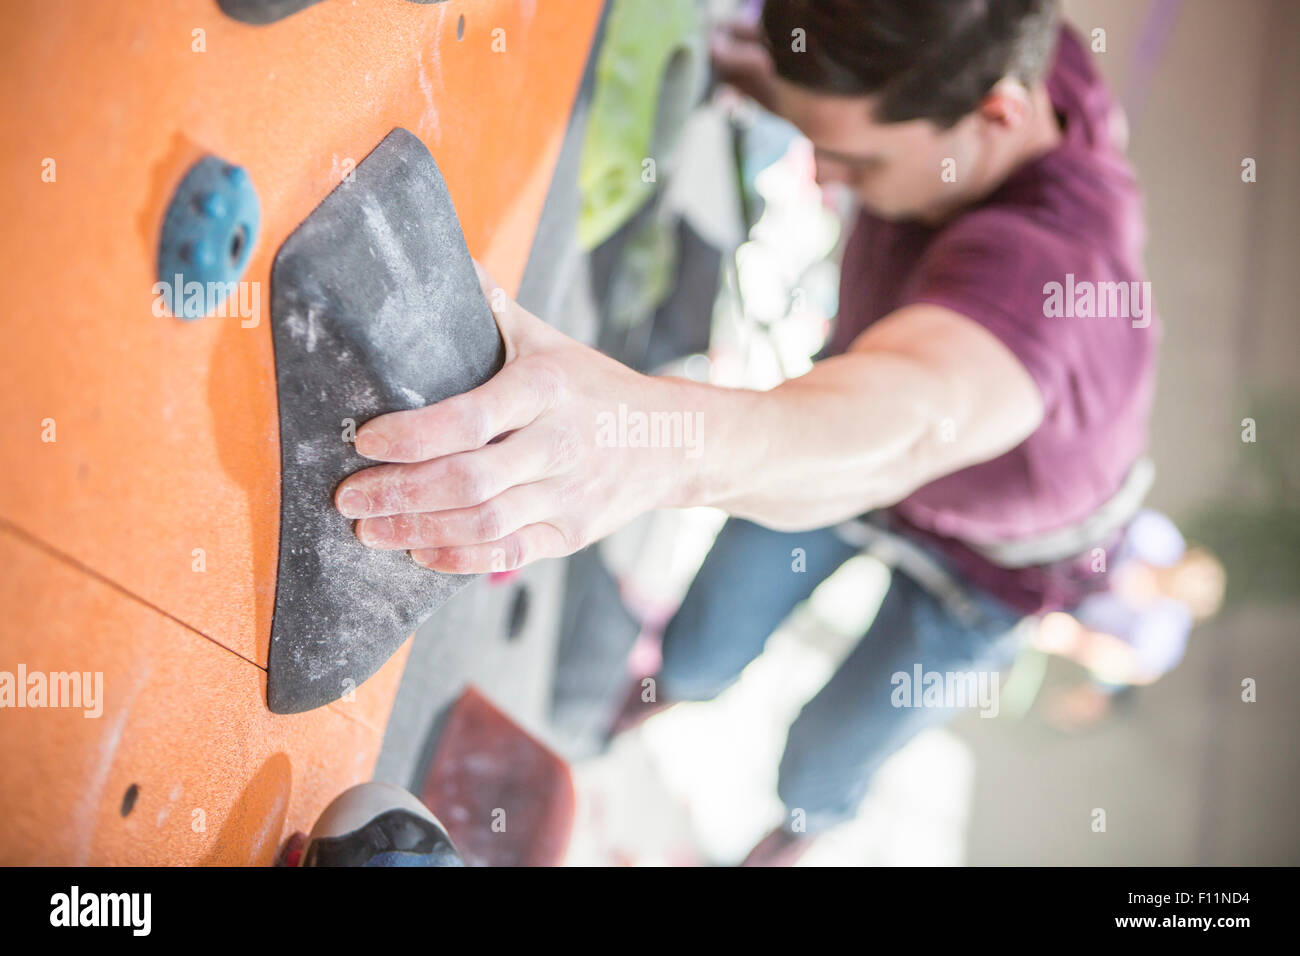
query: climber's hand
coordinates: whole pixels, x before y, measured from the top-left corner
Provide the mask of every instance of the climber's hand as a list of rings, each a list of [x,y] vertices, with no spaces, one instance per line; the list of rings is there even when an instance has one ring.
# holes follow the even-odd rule
[[[336,491],[336,506],[346,516],[355,518],[358,538],[373,549],[409,549],[416,563],[445,572],[464,573],[510,570],[540,558],[566,556],[609,533],[645,511],[673,503],[674,489],[691,461],[686,448],[628,447],[617,439],[620,408],[668,410],[674,380],[649,378],[563,335],[513,302],[479,266],[482,289],[497,319],[506,349],[504,366],[492,379],[471,391],[424,408],[381,415],[365,423],[356,434],[356,452],[384,464],[362,470],[347,478]]]
[[[713,28],[709,36],[710,58],[719,79],[752,98],[762,106],[770,110],[775,107],[775,72],[771,55],[764,43],[761,25],[755,20],[736,19]]]

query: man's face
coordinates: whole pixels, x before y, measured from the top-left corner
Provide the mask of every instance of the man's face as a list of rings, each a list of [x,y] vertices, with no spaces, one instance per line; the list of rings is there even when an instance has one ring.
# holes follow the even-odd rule
[[[812,92],[778,79],[777,112],[795,124],[814,145],[818,182],[823,186],[838,184],[849,188],[868,211],[887,220],[936,220],[963,204],[966,193],[963,185],[972,179],[981,151],[979,116],[967,116],[950,129],[943,129],[926,119],[883,124],[873,120],[871,97],[836,96]]]

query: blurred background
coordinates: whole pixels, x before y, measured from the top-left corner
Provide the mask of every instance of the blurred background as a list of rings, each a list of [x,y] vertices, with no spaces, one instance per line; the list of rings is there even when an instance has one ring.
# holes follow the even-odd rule
[[[802,864],[1294,864],[1300,861],[1300,763],[1294,730],[1300,722],[1300,659],[1295,652],[1300,523],[1295,425],[1300,397],[1293,366],[1300,346],[1290,275],[1300,250],[1296,213],[1300,131],[1294,101],[1300,67],[1290,49],[1300,30],[1300,6],[1285,0],[1069,0],[1066,15],[1087,39],[1102,29],[1105,49],[1092,55],[1129,117],[1130,153],[1145,192],[1149,224],[1148,267],[1166,332],[1150,440],[1159,475],[1149,504],[1173,517],[1190,540],[1213,548],[1228,568],[1228,594],[1223,611],[1194,631],[1183,663],[1095,726],[1067,735],[1043,720],[1042,700],[1082,674],[1074,664],[1027,655],[1003,691],[1003,714],[990,721],[973,714],[915,740],[882,769],[857,820],[814,847]],[[844,567],[794,614],[736,686],[714,702],[678,706],[617,740],[611,752],[577,762],[581,814],[570,863],[735,862],[783,813],[773,789],[785,728],[869,622],[887,577],[884,567],[860,557]],[[761,212],[720,291],[708,357],[685,370],[714,380],[762,386],[805,368],[835,310],[834,251],[841,237],[832,196],[823,201],[811,181],[811,156],[795,133],[741,108],[747,180]],[[722,516],[694,513],[652,516],[602,544],[601,551],[641,621],[664,618],[702,558]],[[631,667],[647,673],[655,651],[643,632]],[[1093,808],[1106,810],[1107,832],[1092,832]],[[1255,159],[1258,182],[1243,183],[1242,165]],[[1257,682],[1257,702],[1242,702],[1245,679]],[[1256,442],[1243,442],[1244,419],[1255,420]]]

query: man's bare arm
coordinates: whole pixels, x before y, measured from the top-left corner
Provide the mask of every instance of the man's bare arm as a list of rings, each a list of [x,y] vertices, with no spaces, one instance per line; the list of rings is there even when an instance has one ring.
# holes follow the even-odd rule
[[[1041,422],[1043,411],[1039,390],[1024,367],[998,339],[976,323],[946,308],[918,304],[891,314],[862,334],[845,354],[819,362],[808,374],[788,381],[756,401],[748,440],[764,447],[761,459],[739,473],[728,464],[734,455],[709,456],[705,467],[720,471],[703,479],[706,496],[728,511],[776,528],[792,530],[819,527],[898,501],[930,481],[970,465],[997,457],[1022,442]],[[730,442],[741,445],[745,436],[733,436]]]
[[[913,306],[883,319],[857,340],[849,353],[819,363],[807,374],[765,393],[642,375],[561,334],[509,300],[496,316],[507,346],[504,368],[485,385],[427,408],[379,416],[358,429],[356,451],[382,464],[350,475],[335,494],[339,511],[356,519],[360,540],[373,548],[410,550],[416,562],[453,573],[504,570],[541,558],[569,555],[653,508],[709,504],[779,529],[816,528],[897,500],[936,477],[1008,451],[1034,430],[1042,416],[1040,395],[1028,373],[995,337],[963,316],[932,306]],[[608,425],[658,415],[692,419],[692,441],[680,443]],[[484,292],[492,303],[504,298],[484,272]]]

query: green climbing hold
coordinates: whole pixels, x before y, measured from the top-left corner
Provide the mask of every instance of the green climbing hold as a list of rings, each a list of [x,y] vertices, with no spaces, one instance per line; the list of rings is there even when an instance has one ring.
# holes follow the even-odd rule
[[[596,67],[596,83],[579,166],[581,201],[578,235],[581,246],[590,250],[613,234],[652,195],[659,179],[671,165],[680,131],[691,108],[701,96],[707,77],[707,51],[695,0],[661,0],[655,4],[637,0],[614,0]]]

